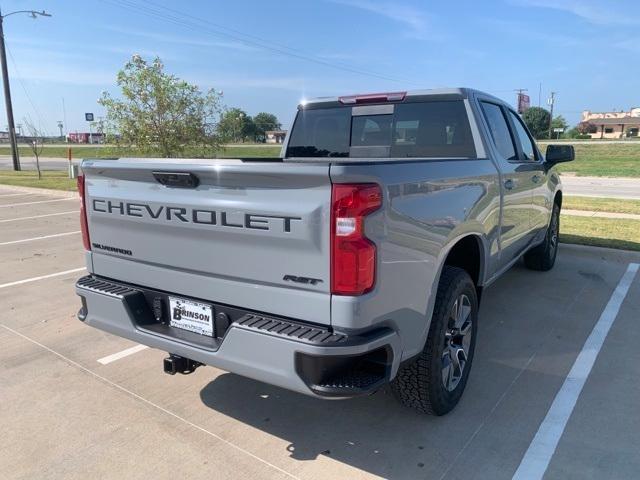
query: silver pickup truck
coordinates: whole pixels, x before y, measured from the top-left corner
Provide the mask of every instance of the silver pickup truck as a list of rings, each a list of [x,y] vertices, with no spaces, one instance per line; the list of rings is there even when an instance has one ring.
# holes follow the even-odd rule
[[[537,271],[553,268],[557,250],[562,190],[554,165],[575,158],[572,146],[549,146],[543,157],[518,114],[504,101],[471,89],[442,89],[322,98],[301,103],[279,159],[169,159],[127,158],[83,161],[78,187],[82,200],[81,223],[89,275],[79,279],[75,288],[83,303],[78,316],[86,324],[169,353],[163,364],[166,373],[189,373],[204,364],[320,398],[345,398],[372,393],[388,383],[401,402],[426,413],[443,415],[458,403],[470,373],[478,327],[478,308],[483,289],[524,256],[525,265]]]

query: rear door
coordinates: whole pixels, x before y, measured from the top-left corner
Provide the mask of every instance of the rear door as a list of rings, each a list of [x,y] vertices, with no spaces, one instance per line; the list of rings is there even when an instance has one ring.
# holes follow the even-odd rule
[[[551,205],[548,186],[547,185],[547,177],[542,157],[537,148],[534,141],[521,118],[513,111],[509,109],[509,116],[515,136],[517,146],[519,150],[519,158],[520,168],[528,173],[529,177],[526,181],[530,186],[532,194],[532,203],[530,215],[530,222],[533,233],[547,228],[551,212]]]
[[[500,236],[501,254],[498,269],[509,263],[512,259],[520,255],[528,245],[531,239],[532,182],[530,169],[527,165],[523,165],[520,159],[520,148],[517,144],[515,136],[511,129],[507,111],[502,105],[486,100],[480,100],[481,107],[488,129],[494,155],[500,165],[503,196]]]

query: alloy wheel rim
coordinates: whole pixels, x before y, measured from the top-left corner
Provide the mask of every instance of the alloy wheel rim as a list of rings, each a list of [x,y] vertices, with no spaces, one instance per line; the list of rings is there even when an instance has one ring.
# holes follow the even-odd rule
[[[447,391],[453,391],[458,385],[463,375],[468,359],[470,349],[472,333],[472,309],[469,297],[465,294],[460,294],[453,304],[449,314],[447,329],[445,333],[445,343],[442,358],[442,382]]]

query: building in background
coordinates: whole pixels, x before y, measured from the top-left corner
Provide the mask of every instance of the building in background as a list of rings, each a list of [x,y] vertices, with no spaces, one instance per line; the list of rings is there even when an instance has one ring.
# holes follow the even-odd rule
[[[273,131],[265,131],[265,142],[269,144],[281,144],[283,143],[287,133],[287,131],[281,130],[277,130]]]
[[[101,133],[77,132],[70,132],[67,136],[67,143],[88,144],[100,144],[104,143],[104,135]]]
[[[588,111],[582,111],[582,121],[591,123],[597,127],[597,133],[590,134],[591,138],[602,139],[616,139],[636,137],[640,136],[640,107],[630,109],[628,112],[602,112],[600,113]]]

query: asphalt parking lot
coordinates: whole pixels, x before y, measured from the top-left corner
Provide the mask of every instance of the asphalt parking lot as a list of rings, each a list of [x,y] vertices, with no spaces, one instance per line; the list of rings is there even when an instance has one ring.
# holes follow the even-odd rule
[[[640,262],[638,253],[562,245],[555,269],[547,273],[532,272],[518,265],[484,292],[475,362],[465,395],[453,414],[438,418],[423,416],[399,406],[386,389],[368,398],[331,402],[316,400],[208,367],[187,376],[166,376],[162,371],[163,352],[145,348],[86,326],[76,319],[79,302],[74,292],[74,281],[83,274],[84,258],[79,231],[77,198],[20,192],[0,186],[0,368],[0,423],[3,433],[0,448],[0,478],[79,478],[352,479],[381,477],[395,479],[512,478],[517,470],[523,479],[542,462],[540,452],[550,454],[545,479],[636,478],[640,469],[640,349],[640,273],[634,276],[633,265]],[[558,430],[558,415],[567,414],[566,428]],[[548,449],[554,434],[559,442]],[[584,368],[595,357],[592,370]],[[606,322],[613,322],[607,336]],[[575,389],[585,379],[582,391]],[[598,335],[605,340],[600,349]]]

